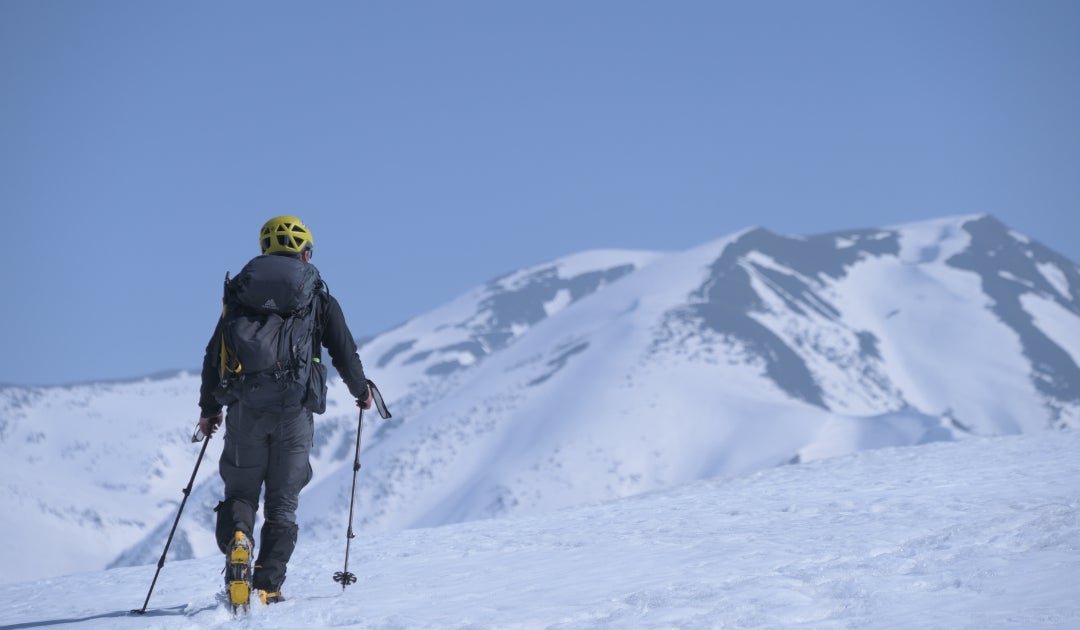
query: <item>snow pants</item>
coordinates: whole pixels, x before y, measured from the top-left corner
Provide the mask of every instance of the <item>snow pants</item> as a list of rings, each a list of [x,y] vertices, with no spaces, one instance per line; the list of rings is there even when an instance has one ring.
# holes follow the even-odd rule
[[[236,403],[228,407],[223,450],[219,464],[219,471],[225,485],[225,500],[217,506],[216,537],[221,551],[227,554],[235,531],[240,530],[252,538],[261,493],[265,486],[264,505],[264,519],[253,576],[253,587],[270,592],[279,591],[285,579],[286,566],[295,548],[297,537],[296,513],[299,493],[311,480],[312,474],[309,457],[313,439],[313,417],[311,411],[300,408],[255,409]]]

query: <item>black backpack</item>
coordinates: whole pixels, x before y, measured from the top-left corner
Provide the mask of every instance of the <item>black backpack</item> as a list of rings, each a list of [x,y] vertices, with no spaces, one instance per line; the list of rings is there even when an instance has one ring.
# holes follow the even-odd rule
[[[226,275],[221,331],[220,385],[215,392],[216,399],[224,406],[236,402],[255,408],[306,408],[316,413],[325,411],[326,385],[326,369],[321,362],[317,325],[318,297],[323,285],[317,269],[312,265],[288,256],[265,255],[253,258],[231,282]]]

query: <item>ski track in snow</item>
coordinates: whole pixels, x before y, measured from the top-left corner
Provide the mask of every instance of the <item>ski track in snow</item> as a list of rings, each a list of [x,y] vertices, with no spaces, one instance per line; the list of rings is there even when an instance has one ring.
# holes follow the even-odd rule
[[[165,565],[145,617],[130,616],[126,611],[141,605],[156,567],[149,565],[0,586],[0,628],[393,628],[970,628],[1080,628],[1080,457],[1080,432],[1062,431],[872,451],[733,478],[701,481],[663,491],[527,517],[513,517],[382,535],[362,535],[353,541],[350,567],[360,580],[344,592],[330,577],[343,566],[345,522],[340,540],[321,544],[301,536],[285,588],[289,601],[268,608],[254,607],[250,617],[233,620],[216,598],[221,579],[219,558],[174,562]]]

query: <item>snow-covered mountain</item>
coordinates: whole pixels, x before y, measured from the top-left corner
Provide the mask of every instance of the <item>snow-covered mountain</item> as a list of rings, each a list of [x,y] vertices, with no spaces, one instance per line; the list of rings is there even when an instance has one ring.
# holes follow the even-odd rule
[[[390,402],[394,420],[366,418],[356,530],[385,531],[549,510],[872,448],[1080,426],[1080,267],[985,215],[804,237],[790,237],[755,228],[682,252],[590,251],[502,276],[365,343],[360,356]],[[135,383],[0,389],[0,448],[4,458],[0,530],[16,541],[32,541],[43,532],[62,542],[48,549],[14,544],[0,551],[0,565],[33,567],[8,581],[74,570],[156,562],[198,451],[189,442],[198,387],[196,375],[183,374]],[[357,417],[342,384],[333,383],[328,413],[317,421],[313,482],[301,498],[300,521],[305,541],[341,538],[347,518]],[[221,440],[213,441],[170,553],[179,559],[215,554],[211,510],[222,493],[215,469]]]

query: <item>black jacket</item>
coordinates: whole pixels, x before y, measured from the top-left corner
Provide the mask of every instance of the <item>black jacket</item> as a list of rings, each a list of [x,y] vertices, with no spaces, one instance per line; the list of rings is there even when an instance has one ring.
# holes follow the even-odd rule
[[[353,396],[360,400],[366,400],[368,396],[367,381],[362,364],[357,353],[357,347],[346,323],[339,302],[326,291],[320,291],[316,297],[316,345],[313,351],[313,356],[321,356],[320,344],[328,350],[333,365]],[[221,412],[222,406],[212,394],[220,382],[221,323],[220,318],[206,349],[202,370],[202,379],[199,404],[202,417],[212,417]]]

